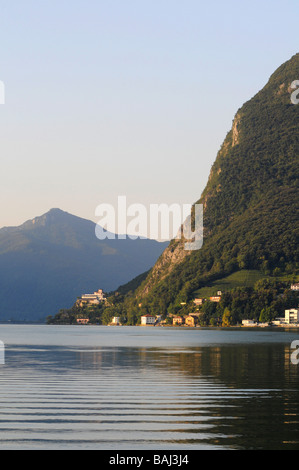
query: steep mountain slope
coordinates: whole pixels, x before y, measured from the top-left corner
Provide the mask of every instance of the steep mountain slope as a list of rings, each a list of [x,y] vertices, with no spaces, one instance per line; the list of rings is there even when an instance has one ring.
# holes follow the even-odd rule
[[[185,251],[183,241],[172,240],[146,278],[135,292],[134,297],[137,305],[141,302],[151,311],[165,312],[170,304],[189,300],[195,290],[214,280],[243,269],[253,269],[262,271],[266,275],[293,274],[298,271],[299,192],[298,185],[299,139],[299,106],[291,103],[292,82],[299,79],[299,54],[295,54],[290,60],[279,67],[262,90],[240,108],[234,118],[232,128],[228,133],[212,168],[208,183],[198,202],[204,206],[204,246],[198,251]]]
[[[18,227],[4,228],[0,230],[0,320],[6,320],[11,319],[33,321],[45,319],[47,315],[54,314],[61,306],[68,307],[72,305],[78,296],[86,292],[92,292],[101,288],[106,291],[110,291],[150,268],[168,244],[149,240],[113,239],[99,241],[95,235],[95,224],[90,221],[74,216],[58,209],[52,209],[46,214],[29,221]]]

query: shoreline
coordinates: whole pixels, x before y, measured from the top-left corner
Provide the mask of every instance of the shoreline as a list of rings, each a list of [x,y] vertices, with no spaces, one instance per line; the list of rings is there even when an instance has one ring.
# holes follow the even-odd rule
[[[294,324],[284,325],[260,325],[242,325],[220,326],[200,326],[168,325],[114,325],[92,324],[93,323],[85,324],[61,324],[57,323],[49,324],[42,322],[17,322],[7,321],[5,322],[0,322],[0,326],[45,326],[49,327],[54,326],[68,327],[66,326],[81,327],[96,327],[119,328],[143,328],[147,329],[160,328],[180,330],[199,330],[203,329],[208,330],[239,330],[243,329],[248,330],[280,330],[299,329],[299,325]]]

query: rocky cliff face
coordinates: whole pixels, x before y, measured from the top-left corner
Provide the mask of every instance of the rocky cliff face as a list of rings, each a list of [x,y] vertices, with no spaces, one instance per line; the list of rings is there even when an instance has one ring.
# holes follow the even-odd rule
[[[147,278],[145,283],[140,289],[139,295],[142,297],[150,292],[150,290],[154,287],[156,283],[161,281],[171,273],[177,265],[179,265],[191,252],[184,250],[183,241],[179,240],[180,241],[172,241],[159,258],[155,264]]]

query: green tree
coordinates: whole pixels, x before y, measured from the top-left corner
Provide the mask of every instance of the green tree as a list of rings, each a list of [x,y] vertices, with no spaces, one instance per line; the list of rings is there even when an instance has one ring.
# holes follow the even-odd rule
[[[222,325],[223,327],[227,327],[231,326],[232,322],[232,318],[230,310],[227,308],[225,308],[222,319]]]
[[[271,322],[274,318],[275,314],[273,307],[269,306],[271,307],[266,307],[262,309],[259,319],[259,321],[263,323],[267,323]]]

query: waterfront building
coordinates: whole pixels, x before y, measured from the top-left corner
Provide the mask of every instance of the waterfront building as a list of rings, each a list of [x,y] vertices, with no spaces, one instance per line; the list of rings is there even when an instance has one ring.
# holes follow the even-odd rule
[[[78,318],[77,320],[77,324],[87,324],[89,323],[89,319],[85,318]]]
[[[257,324],[254,320],[250,320],[246,319],[247,320],[242,320],[242,325],[245,326],[256,326]]]
[[[113,317],[111,322],[110,325],[115,325],[119,326],[120,324],[120,317]]]
[[[148,325],[154,325],[156,321],[156,317],[148,314],[146,315],[141,316],[141,325],[145,326]]]
[[[191,327],[195,327],[197,325],[198,321],[198,315],[194,314],[189,314],[185,319],[185,325]]]
[[[284,326],[286,324],[285,317],[276,317],[278,318],[274,318],[276,319],[272,321],[272,324],[276,326]]]
[[[184,322],[184,318],[181,316],[174,316],[173,319],[173,325],[182,325]]]
[[[293,308],[291,309],[285,310],[285,322],[288,324],[298,323],[299,315],[299,309]]]

